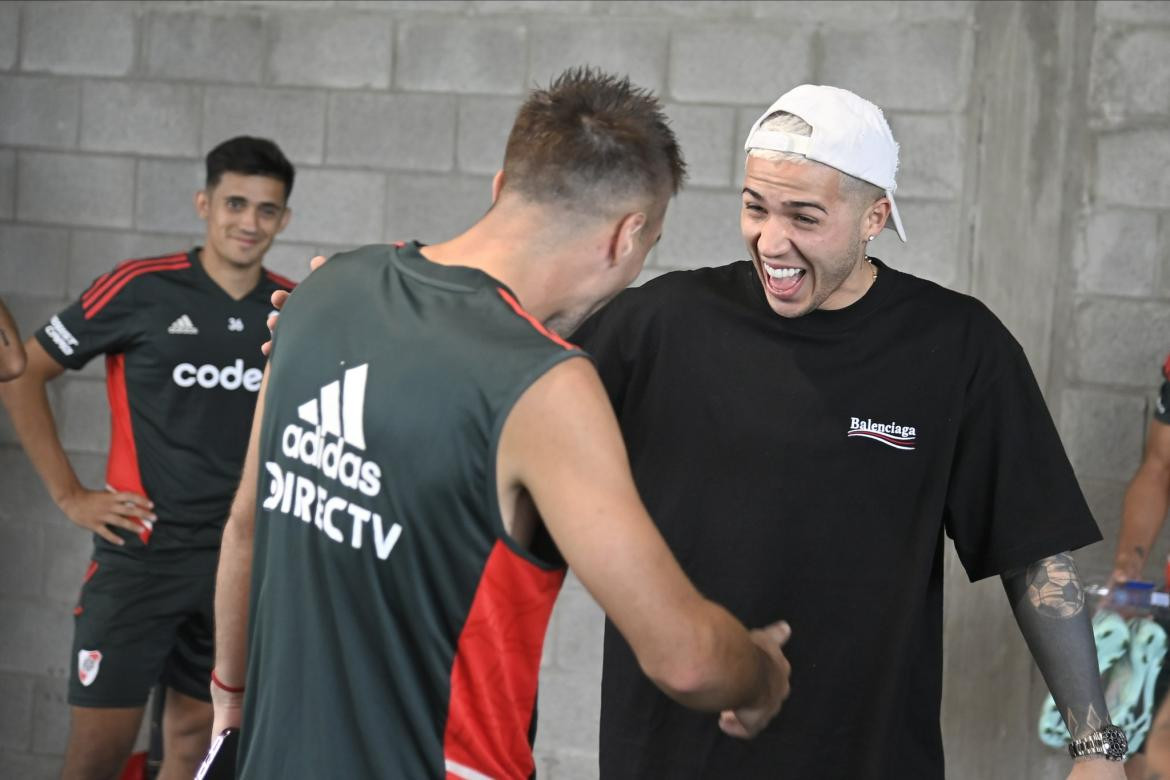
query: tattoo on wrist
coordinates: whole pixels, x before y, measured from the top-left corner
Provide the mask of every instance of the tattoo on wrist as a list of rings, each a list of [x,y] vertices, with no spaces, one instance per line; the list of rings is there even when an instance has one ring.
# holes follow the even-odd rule
[[[1086,736],[1100,730],[1107,723],[1096,711],[1092,703],[1090,703],[1080,719],[1076,716],[1074,707],[1069,707],[1066,717],[1066,725],[1071,736],[1076,739]]]
[[[1083,610],[1085,598],[1084,590],[1077,574],[1074,561],[1069,553],[1060,553],[1037,562],[1029,566],[1026,575],[1028,597],[1032,605],[1041,615],[1058,619],[1066,619],[1076,616]]]
[[[0,338],[3,342],[3,347],[9,347],[10,343],[4,330],[0,328]]]
[[[1135,554],[1137,555],[1140,560],[1144,559],[1146,555],[1146,549],[1141,545],[1136,545],[1133,549]]]

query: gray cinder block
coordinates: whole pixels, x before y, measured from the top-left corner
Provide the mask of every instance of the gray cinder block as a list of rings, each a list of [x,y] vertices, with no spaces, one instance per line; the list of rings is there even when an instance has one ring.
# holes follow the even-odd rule
[[[453,97],[444,95],[388,95],[369,93],[338,93],[331,97],[329,111],[327,161],[331,164],[351,165],[377,169],[449,171],[454,166],[456,101]]]
[[[32,731],[31,725],[34,683],[32,678],[5,674],[0,674],[0,749],[19,751],[27,750],[30,744]],[[7,766],[1,762],[0,766]]]
[[[228,13],[209,11],[187,11],[155,10],[146,18],[145,72],[151,76],[216,82],[255,83],[260,81],[263,65],[264,24],[261,16],[235,9]]]
[[[47,609],[43,604],[0,596],[0,625],[5,625],[5,631],[0,632],[0,671],[62,678],[68,673],[72,628],[72,614],[68,608]]]
[[[1170,331],[1170,303],[1162,301],[1135,301],[1118,299],[1090,298],[1076,308],[1074,329],[1075,345],[1073,356],[1074,377],[1083,381],[1130,387],[1140,391],[1155,390],[1159,379],[1158,370],[1166,359],[1169,349],[1164,335]]]
[[[56,2],[52,3],[26,3],[22,5],[23,23],[23,40],[21,48],[21,66],[23,70],[94,76],[118,76],[128,74],[133,67],[135,52],[135,17],[129,4]]]
[[[238,135],[248,135],[268,138],[276,142],[293,163],[321,163],[323,155],[325,124],[326,97],[323,92],[288,89],[271,89],[236,87],[208,87],[204,98],[202,139],[199,150],[204,154],[222,141]]]
[[[63,377],[62,410],[58,420],[62,443],[67,450],[95,453],[104,453],[108,451],[110,438],[108,397],[105,383],[81,378]]]
[[[0,224],[0,291],[53,298],[60,298],[66,294],[65,282],[69,240],[68,231],[64,229],[27,226],[16,224]]]
[[[889,111],[901,109],[928,111],[962,110],[968,94],[974,47],[972,30],[967,25],[945,21],[913,25],[892,25],[878,29],[837,30],[822,36],[822,62],[819,76],[824,83],[849,89]]]
[[[1096,180],[1094,190],[1097,198],[1106,203],[1157,208],[1170,208],[1170,134],[1163,128],[1141,128],[1103,134],[1098,137],[1096,160]]]
[[[732,261],[746,258],[747,254],[739,228],[740,196],[730,190],[713,190],[690,188],[680,193],[673,201],[667,212],[663,236],[657,247],[654,267],[676,269],[705,267],[725,264]]]
[[[49,222],[83,226],[130,227],[133,207],[134,161],[128,158],[60,153],[22,152],[18,155],[17,219],[38,222]]]
[[[671,42],[669,76],[669,94],[677,101],[768,105],[786,90],[811,78],[813,29],[809,27],[786,27],[781,31],[744,22],[740,24],[715,23],[675,30]],[[766,67],[761,67],[761,52],[782,52],[784,56],[768,58]]]
[[[1119,211],[1097,211],[1089,214],[1084,230],[1085,241],[1079,244],[1074,256],[1078,291],[1114,295],[1145,296],[1152,295],[1162,249],[1159,241],[1157,212],[1123,210]]]
[[[201,102],[201,88],[167,83],[94,81],[85,84],[82,102],[84,119],[81,130],[81,148],[88,150],[114,152],[128,152],[143,155],[166,155],[189,156],[199,154],[199,133]]]
[[[505,146],[520,104],[518,99],[468,96],[460,99],[458,110],[456,153],[457,167],[461,172],[494,175],[503,165]]]
[[[486,213],[491,204],[491,180],[487,177],[441,177],[418,174],[392,174],[389,180],[387,217],[384,237],[388,241],[416,239],[431,243],[452,237],[473,224]]]
[[[0,69],[9,71],[16,63],[20,31],[19,17],[20,11],[20,5],[15,2],[2,2],[0,6]]]
[[[1170,114],[1170,29],[1153,27],[1114,29],[1107,27],[1097,30],[1094,40],[1089,106],[1109,119],[1116,120],[1131,116],[1165,116]]]
[[[156,231],[196,235],[203,235],[206,225],[198,216],[194,204],[194,194],[205,186],[205,166],[201,161],[189,160],[144,160],[139,161],[137,166],[135,212],[134,226],[141,231]]]
[[[1144,403],[1142,398],[1098,391],[1069,389],[1062,394],[1060,421],[1060,430],[1068,455],[1078,475],[1102,479],[1129,480],[1140,463],[1142,435],[1145,426]]]
[[[272,19],[272,39],[268,62],[268,74],[275,84],[350,88],[370,88],[383,89],[389,87],[393,54],[392,22],[389,17],[371,14],[344,14],[332,9],[327,12],[292,13],[283,11]]]
[[[963,169],[964,126],[957,114],[886,114],[894,136],[900,146],[899,165],[897,175],[898,195],[911,197],[949,199],[958,197],[962,188]]]
[[[0,80],[0,142],[5,144],[70,149],[76,147],[81,108],[81,87],[76,81],[40,76],[3,76]]]
[[[406,20],[398,25],[395,85],[406,90],[464,93],[519,94],[526,87],[527,37],[525,26],[519,21],[491,19]]]
[[[666,113],[680,144],[687,166],[687,186],[729,187],[739,183],[731,178],[736,150],[741,144],[737,131],[735,110],[723,107],[676,104],[666,106]]]
[[[383,219],[385,210],[385,179],[383,174],[360,171],[308,169],[298,173],[296,188],[293,195],[293,216],[283,235],[285,239],[296,242],[317,242],[342,245],[360,245],[381,240]]]

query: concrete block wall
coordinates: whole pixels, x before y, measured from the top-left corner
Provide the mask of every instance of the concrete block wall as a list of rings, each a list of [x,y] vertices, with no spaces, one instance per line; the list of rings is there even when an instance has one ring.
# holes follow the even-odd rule
[[[1065,444],[1107,539],[1087,554],[1081,568],[1098,575],[1107,572],[1115,547],[1124,488],[1139,463],[1165,360],[1170,353],[1170,94],[1170,4],[1152,2],[1101,2],[1096,5],[1087,96],[1078,115],[1069,119],[1085,126],[1084,140],[1077,152],[1087,173],[1072,225],[1066,312],[1052,337],[1062,357],[1053,363],[1051,387]],[[1145,574],[1161,578],[1170,534],[1162,534]]]
[[[976,166],[981,118],[979,4],[970,2],[717,2],[444,0],[389,2],[331,0],[256,2],[0,2],[0,290],[27,335],[118,260],[186,247],[202,234],[190,198],[201,182],[201,156],[220,139],[243,132],[273,137],[298,166],[292,221],[268,257],[274,270],[300,278],[308,256],[370,242],[411,238],[435,242],[483,214],[514,111],[526,89],[570,65],[590,63],[623,73],[661,94],[690,165],[690,182],[668,213],[666,232],[641,277],[745,258],[737,227],[743,137],[757,115],[785,89],[806,80],[852,88],[883,106],[902,148],[898,200],[911,242],[903,246],[889,230],[874,242],[874,254],[901,268],[960,290],[970,290],[980,257],[970,235],[981,229],[968,208],[981,184]],[[1078,241],[1058,291],[1070,304],[1044,341],[1057,345],[1046,389],[1097,513],[1113,512],[1140,446],[1142,420],[1164,351],[1170,277],[1167,244],[1170,168],[1166,3],[1113,1],[1096,4],[1090,83],[1069,101],[1092,129],[1086,153],[1071,161],[1086,170],[1084,203],[1071,204]],[[65,736],[70,609],[87,555],[87,540],[50,503],[0,413],[0,777],[55,777]],[[571,578],[553,616],[544,657],[537,755],[542,778],[594,778],[602,617],[580,585]],[[96,363],[55,383],[50,392],[71,456],[85,482],[100,485],[107,440],[101,366]],[[993,696],[983,706],[946,699],[948,750],[967,733],[963,718],[1000,716]],[[949,771],[963,779],[997,776],[960,758]],[[1000,758],[1024,767],[1037,763],[1022,753]],[[1032,723],[1022,708],[1011,721]],[[1041,193],[1020,191],[1021,204]]]

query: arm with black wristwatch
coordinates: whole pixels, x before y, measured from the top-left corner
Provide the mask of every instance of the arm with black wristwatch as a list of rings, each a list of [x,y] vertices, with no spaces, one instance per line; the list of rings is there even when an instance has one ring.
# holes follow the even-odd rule
[[[1074,763],[1069,780],[1122,780],[1126,777],[1123,765],[1128,745],[1124,731],[1111,723],[1099,677],[1096,648],[1089,615],[1085,607],[1085,592],[1070,554],[1066,552],[1044,558],[1026,567],[1004,572],[1002,581],[1021,632],[1067,726],[1071,739],[1069,751]]]

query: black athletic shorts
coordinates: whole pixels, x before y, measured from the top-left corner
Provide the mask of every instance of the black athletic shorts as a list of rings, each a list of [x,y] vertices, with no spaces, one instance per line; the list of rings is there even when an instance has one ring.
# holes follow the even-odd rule
[[[213,604],[214,570],[201,574],[159,574],[157,570],[149,571],[137,561],[111,561],[107,559],[90,562],[74,612],[75,622],[68,701],[71,705],[86,707],[134,707],[146,704],[151,689],[157,682],[193,698],[210,702],[209,686],[213,657]]]

